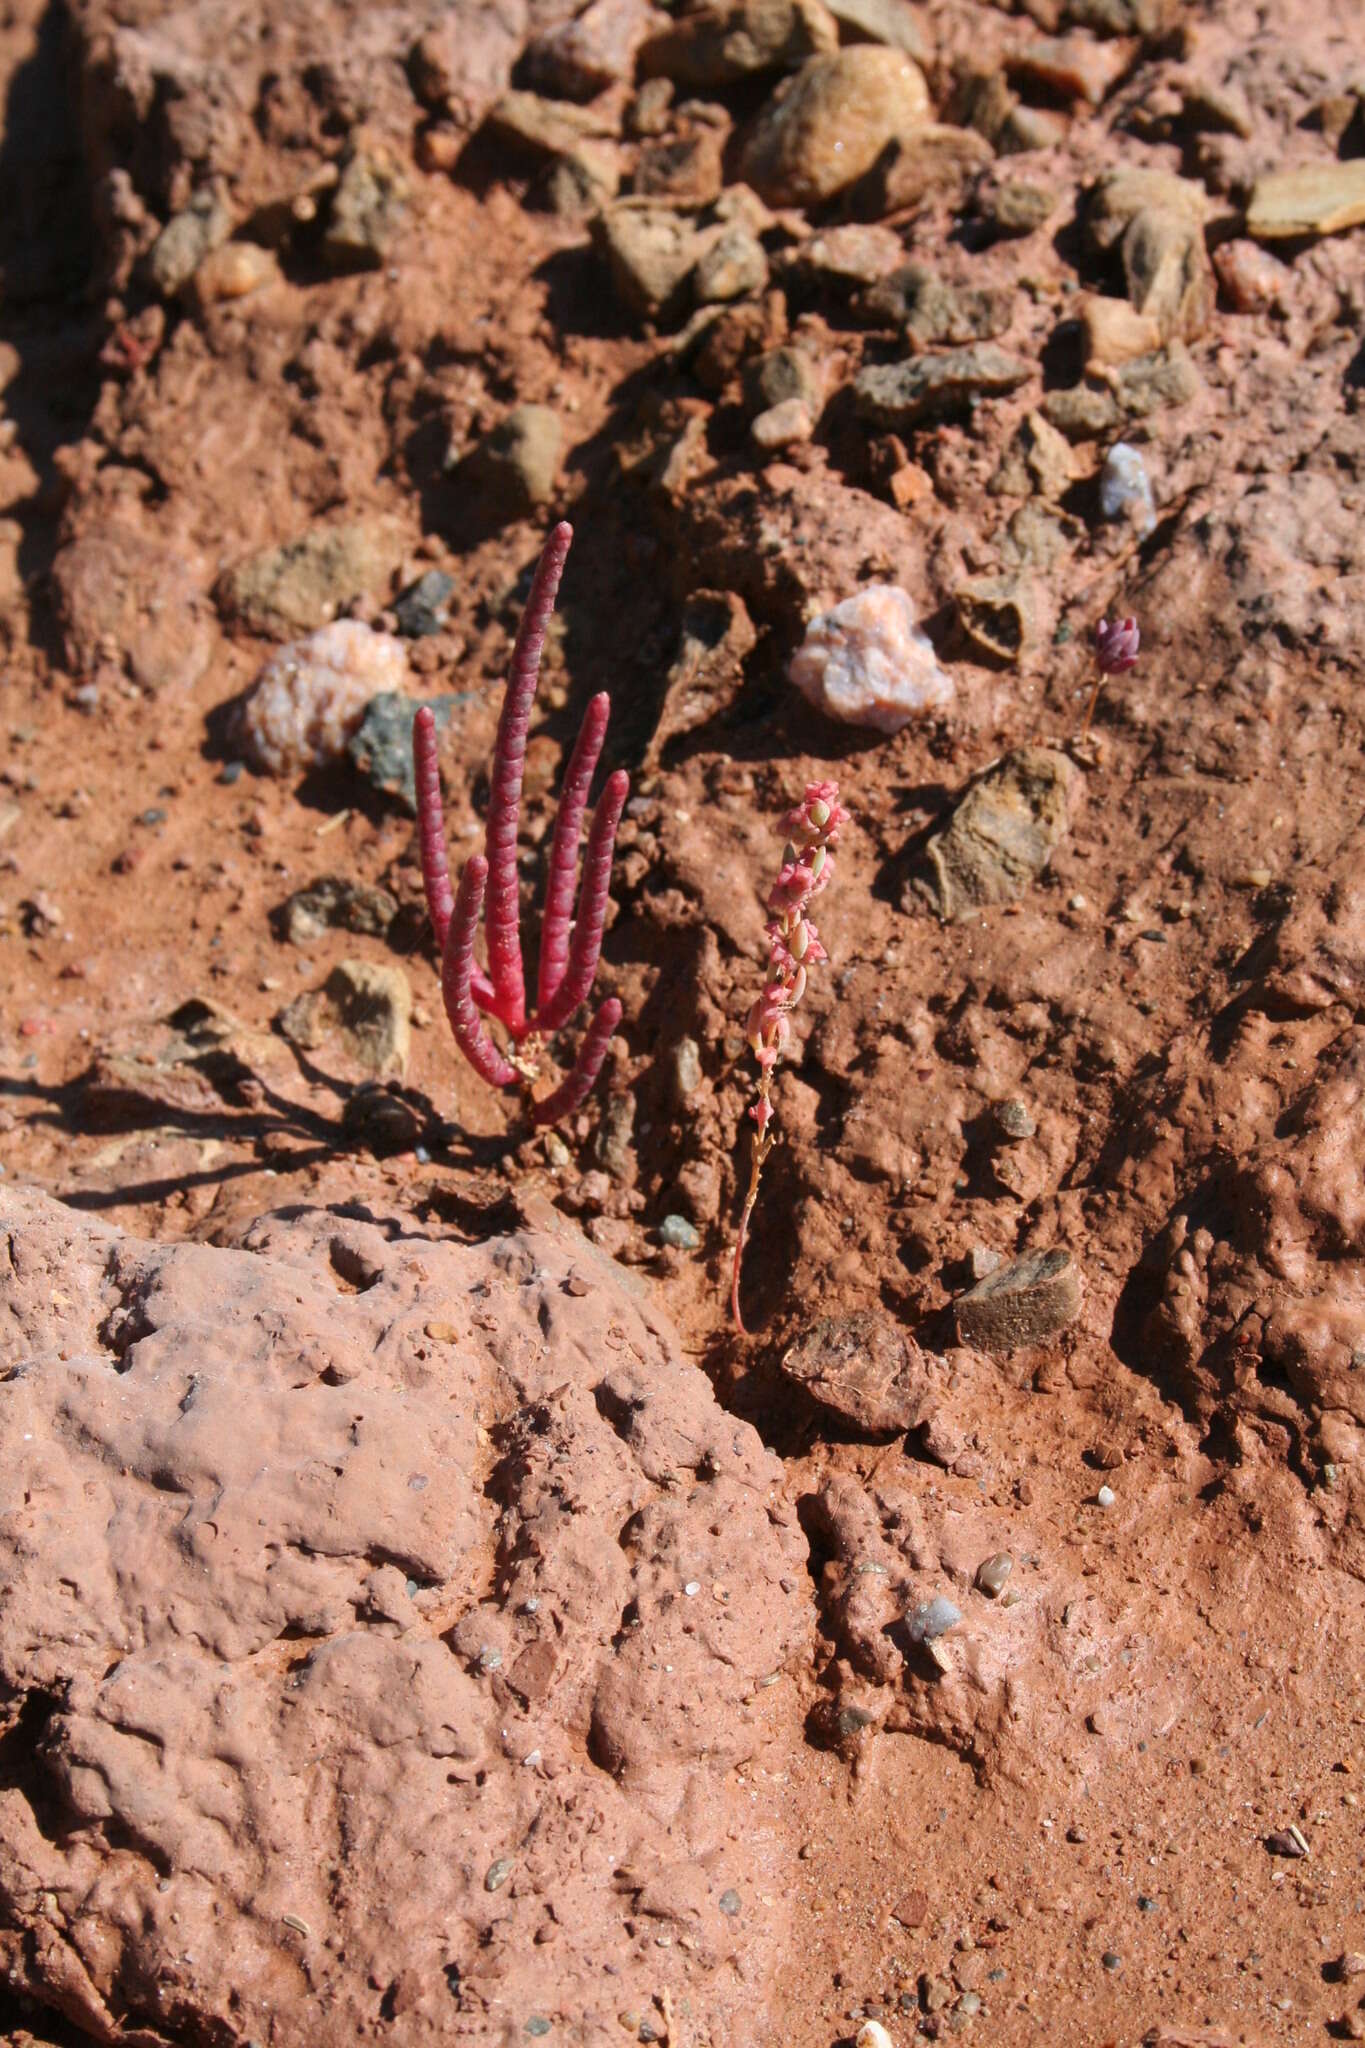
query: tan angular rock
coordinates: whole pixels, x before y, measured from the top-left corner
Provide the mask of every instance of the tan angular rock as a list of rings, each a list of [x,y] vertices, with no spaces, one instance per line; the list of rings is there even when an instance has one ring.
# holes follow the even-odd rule
[[[461,467],[461,482],[479,494],[490,515],[499,520],[520,518],[548,502],[554,492],[563,446],[564,431],[561,415],[552,407],[528,403],[513,408],[479,443]]]
[[[875,283],[895,270],[904,260],[904,246],[899,236],[891,229],[874,224],[848,223],[822,231],[796,247],[785,262],[785,273],[804,285],[826,286],[845,291]]]
[[[913,136],[931,118],[928,91],[920,68],[904,52],[871,45],[858,45],[810,61],[778,91],[760,117],[743,159],[743,176],[771,205],[811,204],[843,190],[867,172],[888,144]]]
[[[593,242],[608,264],[617,292],[628,309],[642,318],[655,319],[682,309],[686,282],[709,241],[691,222],[672,209],[622,200],[605,209],[593,222]]]
[[[342,606],[355,597],[382,593],[401,559],[405,544],[404,530],[394,519],[380,517],[313,528],[291,542],[253,554],[221,577],[215,591],[223,613],[255,632],[280,637],[311,630],[331,620]]]
[[[1145,207],[1133,216],[1122,238],[1122,258],[1129,299],[1135,311],[1155,321],[1161,341],[1194,339],[1206,329],[1216,303],[1216,287],[1201,225],[1187,215],[1160,207]]]
[[[344,960],[333,970],[321,988],[300,996],[279,1015],[278,1026],[284,1037],[303,1051],[313,1052],[330,1043],[338,1042],[345,1055],[365,1072],[381,1079],[402,1079],[409,1055],[412,996],[409,980],[402,968],[359,960]]]
[[[1082,384],[1046,393],[1040,408],[1045,419],[1072,442],[1098,439],[1110,432],[1119,424],[1121,414],[1117,399],[1111,390]]]
[[[1035,493],[1047,500],[1059,499],[1075,480],[1077,467],[1070,444],[1065,437],[1041,412],[1033,410],[1024,418],[991,483],[992,491],[1002,495],[1027,497]]]
[[[857,186],[852,196],[857,213],[872,219],[915,206],[931,197],[957,195],[995,160],[991,143],[973,129],[928,121],[908,135],[898,138]]]
[[[646,78],[662,74],[682,86],[701,90],[731,85],[766,71],[793,69],[812,57],[836,51],[839,38],[835,20],[820,0],[735,0],[729,5],[719,2],[683,16],[665,31],[650,39],[640,53],[639,68]]]
[[[1151,210],[1174,215],[1202,228],[1210,214],[1210,201],[1202,185],[1167,172],[1140,167],[1126,167],[1103,174],[1091,188],[1086,207],[1086,229],[1091,242],[1101,253],[1116,247],[1137,214]]]
[[[1113,42],[1098,42],[1091,37],[1073,36],[1041,39],[1028,44],[1010,57],[1008,68],[1012,77],[1023,79],[1097,108],[1127,68],[1132,53],[1131,46]]]
[[[406,215],[409,184],[395,153],[385,144],[358,141],[349,148],[331,202],[322,239],[323,256],[334,270],[377,268],[386,260]]]
[[[810,440],[814,430],[815,421],[809,405],[801,398],[791,397],[757,414],[750,424],[750,435],[756,446],[765,452],[773,452]]]
[[[1329,235],[1365,222],[1365,157],[1306,165],[1268,175],[1256,181],[1247,210],[1247,233],[1260,240]]]
[[[830,11],[835,17],[848,40],[863,40],[903,50],[921,65],[930,64],[933,56],[932,37],[918,10],[907,0],[829,0]]]
[[[761,243],[745,228],[737,226],[728,229],[706,250],[697,263],[693,276],[694,292],[699,304],[728,302],[760,291],[767,285],[769,273],[768,259]]]
[[[1085,295],[1077,309],[1080,314],[1087,366],[1103,368],[1116,367],[1160,347],[1163,337],[1158,321],[1148,312],[1139,312],[1128,301],[1096,295]]]
[[[1031,745],[1003,758],[974,782],[959,801],[947,827],[931,839],[926,850],[929,890],[941,917],[950,922],[982,907],[1017,900],[1043,871],[1066,832],[1075,772],[1065,754]]]
[[[966,638],[978,652],[995,661],[1017,662],[1036,636],[1038,609],[1037,596],[1031,578],[1017,574],[972,577],[958,587],[955,597],[960,622]]]
[[[1136,358],[1113,373],[1113,391],[1122,412],[1129,418],[1141,418],[1165,407],[1189,403],[1203,388],[1202,381],[1187,351],[1177,342],[1169,348]]]

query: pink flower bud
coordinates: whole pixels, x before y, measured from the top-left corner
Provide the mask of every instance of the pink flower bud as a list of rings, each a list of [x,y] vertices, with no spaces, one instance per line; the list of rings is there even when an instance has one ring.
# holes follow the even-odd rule
[[[1140,635],[1136,618],[1130,616],[1111,622],[1103,619],[1095,629],[1095,653],[1097,665],[1103,674],[1114,675],[1129,671],[1136,663],[1139,651]]]

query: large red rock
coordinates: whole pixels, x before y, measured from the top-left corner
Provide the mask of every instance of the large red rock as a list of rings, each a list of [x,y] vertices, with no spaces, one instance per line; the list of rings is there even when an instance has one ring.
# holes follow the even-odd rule
[[[324,1210],[261,1219],[233,1247],[143,1244],[22,1190],[0,1200],[0,1471],[0,1719],[16,1735],[0,1790],[0,1971],[104,2040],[231,2039],[342,2048],[383,2031],[391,2042],[521,2039],[541,2017],[559,2040],[617,2040],[620,2011],[689,2011],[692,2038],[756,2043],[789,1912],[778,1870],[795,1852],[734,1773],[759,1748],[782,1687],[761,1684],[807,1649],[809,1594],[801,1535],[777,1501],[780,1468],[603,1256],[557,1221],[475,1248]]]

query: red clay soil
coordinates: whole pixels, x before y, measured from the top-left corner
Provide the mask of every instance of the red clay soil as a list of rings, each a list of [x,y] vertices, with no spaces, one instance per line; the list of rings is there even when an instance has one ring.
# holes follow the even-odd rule
[[[830,2048],[876,2017],[894,2041],[1270,2044],[1365,2036],[1365,808],[1359,792],[1365,587],[1365,78],[1349,9],[1144,0],[738,5],[674,24],[639,0],[407,6],[17,0],[4,18],[0,350],[0,2029],[11,2043],[617,2042]],[[451,698],[441,749],[454,862],[478,844],[501,684],[529,568],[557,516],[576,528],[531,739],[523,821],[529,920],[563,757],[591,692],[613,695],[606,765],[632,772],[599,989],[625,1008],[602,1085],[565,1129],[545,1135],[458,1062],[446,1029],[410,811],[348,756],[275,776],[245,765],[240,702],[268,659],[335,616],[400,635],[414,696]],[[851,810],[789,1061],[745,1267],[746,1343],[725,1306],[755,1076],[741,1026],[764,976],[764,905],[788,805],[829,777]],[[954,696],[893,736],[831,722],[786,677],[809,619],[873,582],[907,590]],[[795,134],[790,190],[751,144],[843,44],[919,59],[929,103],[828,198],[817,122]],[[1135,614],[1143,648],[1081,739],[1095,622]],[[1141,458],[1153,510],[1114,497],[1116,441]],[[400,594],[431,569],[450,579],[420,638]],[[870,91],[834,129],[856,151],[881,117]],[[644,216],[658,239],[633,271],[621,250]]]

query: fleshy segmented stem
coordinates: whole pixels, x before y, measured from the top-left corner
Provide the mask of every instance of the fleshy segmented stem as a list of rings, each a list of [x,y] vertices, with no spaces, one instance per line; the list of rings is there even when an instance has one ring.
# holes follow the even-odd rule
[[[538,562],[516,640],[497,733],[486,833],[489,879],[485,922],[489,973],[494,993],[492,1009],[516,1039],[526,1035],[532,1027],[526,1018],[524,973],[520,941],[517,842],[527,737],[543,648],[573,531],[567,522],[560,522],[553,530]]]

